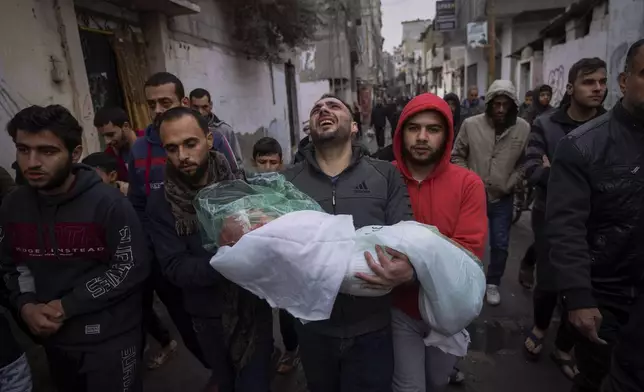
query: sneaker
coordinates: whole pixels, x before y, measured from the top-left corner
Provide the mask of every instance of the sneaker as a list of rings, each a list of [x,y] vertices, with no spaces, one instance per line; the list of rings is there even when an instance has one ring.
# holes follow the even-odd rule
[[[277,370],[277,374],[285,375],[293,371],[299,364],[299,348],[294,351],[288,352],[290,351],[285,351],[280,358]]]
[[[499,291],[499,287],[496,285],[487,284],[486,297],[486,299],[488,304],[492,306],[496,306],[500,304],[501,300],[500,292]]]
[[[168,345],[164,347],[152,358],[148,364],[148,369],[156,369],[160,367],[170,359],[176,352],[178,344],[174,339]]]

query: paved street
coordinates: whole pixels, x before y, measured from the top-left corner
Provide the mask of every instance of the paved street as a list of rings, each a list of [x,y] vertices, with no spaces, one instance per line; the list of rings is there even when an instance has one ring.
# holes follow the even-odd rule
[[[532,236],[529,226],[529,216],[527,212],[513,229],[508,267],[502,289],[503,303],[497,308],[485,308],[482,315],[470,328],[473,342],[468,357],[462,360],[460,365],[467,378],[464,386],[451,388],[475,392],[496,392],[503,391],[542,392],[546,390],[555,392],[568,390],[569,383],[545,355],[540,363],[535,364],[526,361],[521,350],[523,329],[530,327],[531,317],[530,293],[523,290],[516,281],[518,264],[525,250],[529,246]],[[155,392],[198,391],[207,378],[207,372],[181,347],[176,357],[160,369],[146,372],[145,377],[146,390]],[[275,376],[273,392],[306,392],[303,375],[299,372],[287,377]],[[36,391],[48,391],[43,355],[37,347],[31,347],[30,354],[37,376],[37,384]],[[156,349],[152,340],[152,351]],[[549,340],[547,350],[552,346]]]

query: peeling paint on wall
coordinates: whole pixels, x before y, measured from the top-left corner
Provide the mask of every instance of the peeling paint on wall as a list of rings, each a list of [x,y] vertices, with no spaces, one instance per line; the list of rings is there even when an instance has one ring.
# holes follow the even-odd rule
[[[0,130],[0,144],[4,148],[0,149],[4,152],[0,156],[0,165],[13,174],[13,170],[8,170],[15,159],[13,143],[7,132],[3,132],[7,124],[13,116],[14,116],[24,107],[28,106],[29,102],[25,98],[18,94],[11,88],[6,80],[0,75]],[[10,148],[5,148],[5,146],[10,146]],[[11,149],[11,155],[9,152]]]
[[[263,137],[271,137],[276,139],[281,145],[285,162],[288,162],[291,155],[291,150],[288,139],[288,126],[285,121],[278,119],[273,119],[268,126],[261,126],[252,133],[244,132],[238,132],[237,135],[244,161],[244,166],[248,168],[252,166],[252,152],[255,142]]]

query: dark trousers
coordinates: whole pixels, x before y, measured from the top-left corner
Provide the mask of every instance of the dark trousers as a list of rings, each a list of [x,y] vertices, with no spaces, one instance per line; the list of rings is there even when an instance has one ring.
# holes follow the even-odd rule
[[[194,331],[192,323],[192,318],[185,310],[183,303],[183,294],[181,290],[172,284],[159,273],[154,282],[154,288],[159,298],[166,308],[171,319],[175,325],[181,337],[186,348],[201,362],[204,367],[208,367],[207,362],[202,352]],[[151,328],[157,328],[156,333],[162,334],[158,337],[163,340],[162,333],[158,328],[163,326],[161,324],[157,324]],[[150,313],[146,313],[146,309],[150,309],[144,307],[144,317],[148,316],[147,320],[154,324],[154,321],[149,321]]]
[[[532,227],[535,239],[532,249],[532,255],[525,255],[536,260],[537,276],[537,283],[534,290],[533,297],[533,305],[534,325],[539,329],[543,331],[548,331],[553,314],[559,302],[559,297],[554,280],[556,273],[552,268],[549,259],[549,249],[545,232],[545,212],[537,209],[533,209],[532,216]],[[573,326],[569,324],[566,312],[563,312],[555,341],[555,347],[564,352],[570,352],[574,346]]]
[[[513,195],[506,195],[500,199],[487,203],[487,209],[489,229],[490,259],[487,274],[487,283],[499,286],[504,273],[508,256],[508,251],[513,209]]]
[[[338,338],[317,334],[297,321],[296,326],[300,343],[300,356],[310,392],[391,392],[393,376],[393,348],[392,331],[390,326],[382,330],[351,338]]]
[[[299,344],[298,339],[297,333],[295,327],[296,320],[292,315],[285,310],[280,309],[279,313],[279,317],[280,331],[286,351],[292,352],[296,350]]]
[[[272,320],[267,320],[258,324],[259,337],[255,344],[254,352],[245,367],[238,372],[234,370],[225,342],[221,318],[202,318],[194,317],[192,322],[199,343],[211,370],[211,376],[206,390],[221,392],[269,392],[273,373],[272,362],[273,345],[272,328]]]
[[[536,288],[533,294],[533,305],[534,323],[537,328],[546,332],[549,328],[554,311],[557,306],[559,297],[558,293],[549,291],[543,291]],[[556,349],[569,353],[574,346],[574,337],[571,328],[575,328],[569,324],[566,314],[562,314],[561,319],[555,340],[555,345]]]
[[[521,267],[533,267],[535,266],[537,261],[536,259],[536,255],[535,244],[533,243],[527,249],[521,262]]]
[[[52,379],[58,391],[65,392],[133,392],[142,391],[141,366],[141,331],[139,327],[126,334],[92,346],[72,347],[45,346],[47,356]]]
[[[384,124],[383,126],[374,125],[374,129],[375,131],[378,148],[383,148],[385,144],[385,128]]]
[[[163,347],[167,346],[171,341],[170,333],[168,329],[163,323],[156,312],[153,306],[154,302],[154,293],[156,284],[161,279],[158,269],[153,268],[152,272],[146,281],[145,281],[143,293],[143,331],[143,346],[145,346],[147,334],[149,334]]]
[[[644,294],[640,294],[639,298],[630,311],[630,316],[627,325],[623,327],[619,335],[617,344],[614,350],[609,377],[605,379],[602,392],[644,392],[644,386],[644,339]]]
[[[598,392],[603,382],[610,370],[612,353],[618,338],[621,328],[627,324],[629,317],[630,305],[618,305],[614,303],[606,303],[597,298],[599,303],[598,308],[602,315],[603,319],[598,335],[609,344],[604,345],[596,344],[587,339],[572,327],[575,341],[575,356],[579,373],[574,380],[573,392]],[[637,355],[641,355],[640,351]]]

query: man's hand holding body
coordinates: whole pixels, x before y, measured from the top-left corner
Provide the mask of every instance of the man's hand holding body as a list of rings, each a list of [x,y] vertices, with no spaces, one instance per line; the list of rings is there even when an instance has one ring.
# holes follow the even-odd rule
[[[380,286],[388,288],[392,288],[410,282],[414,280],[414,270],[407,256],[393,249],[386,247],[376,246],[376,253],[378,258],[378,262],[376,262],[370,252],[365,252],[365,258],[369,266],[375,275],[361,273],[357,273],[356,276],[371,285]]]

